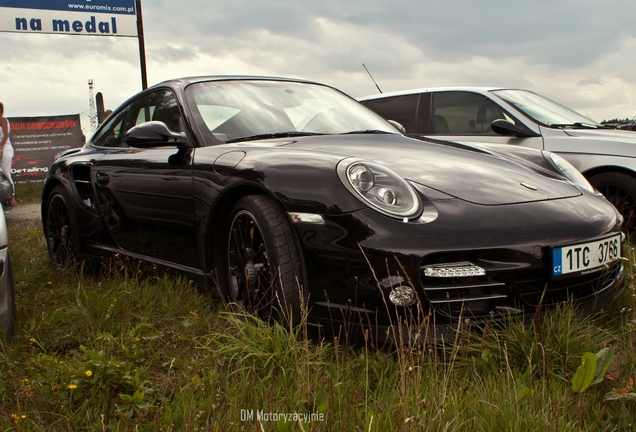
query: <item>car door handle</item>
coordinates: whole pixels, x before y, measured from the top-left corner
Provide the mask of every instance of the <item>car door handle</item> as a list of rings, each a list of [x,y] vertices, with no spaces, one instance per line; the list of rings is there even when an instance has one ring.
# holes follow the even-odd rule
[[[101,173],[97,172],[99,173],[96,173],[96,181],[97,185],[101,186],[105,186],[109,184],[109,177],[107,174]]]

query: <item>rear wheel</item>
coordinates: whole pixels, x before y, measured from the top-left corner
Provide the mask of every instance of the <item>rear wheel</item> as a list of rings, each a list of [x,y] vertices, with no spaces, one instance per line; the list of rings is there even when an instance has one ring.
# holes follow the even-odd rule
[[[595,175],[589,178],[590,183],[600,192],[619,210],[624,219],[624,231],[632,236],[636,230],[636,177],[625,173],[615,172],[608,172]]]
[[[77,244],[77,228],[71,208],[69,199],[65,189],[61,186],[56,186],[52,191],[48,199],[45,214],[44,227],[49,255],[55,266],[59,268],[65,268],[75,263],[78,248]]]
[[[248,312],[254,313],[266,321],[277,321],[282,324],[299,324],[303,296],[302,275],[299,250],[291,227],[283,212],[272,198],[262,195],[252,195],[239,199],[231,213],[226,245],[228,287],[231,300],[243,305]]]

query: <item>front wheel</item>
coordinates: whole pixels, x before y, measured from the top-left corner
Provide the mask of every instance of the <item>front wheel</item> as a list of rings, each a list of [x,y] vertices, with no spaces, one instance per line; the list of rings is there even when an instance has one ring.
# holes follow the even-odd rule
[[[62,186],[56,186],[49,196],[44,214],[44,223],[43,223],[49,256],[56,267],[62,269],[74,264],[76,259],[78,246],[77,239],[77,228],[70,204],[68,196],[65,190]]]
[[[632,236],[636,231],[636,177],[625,173],[615,172],[608,172],[595,175],[589,178],[590,183],[612,203],[619,211],[624,219],[624,231]]]
[[[231,300],[243,305],[248,312],[254,313],[264,320],[294,325],[299,323],[304,290],[301,266],[301,255],[291,227],[283,212],[274,200],[264,195],[251,195],[238,200],[231,213],[226,245],[227,272],[230,296]]]

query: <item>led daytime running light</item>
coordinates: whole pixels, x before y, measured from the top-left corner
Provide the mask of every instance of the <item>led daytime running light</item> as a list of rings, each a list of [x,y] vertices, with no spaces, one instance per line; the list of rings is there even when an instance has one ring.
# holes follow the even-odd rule
[[[428,266],[424,268],[424,275],[428,277],[450,278],[453,277],[464,277],[485,276],[487,273],[485,269],[479,266],[469,263],[459,263],[455,264],[445,265]]]

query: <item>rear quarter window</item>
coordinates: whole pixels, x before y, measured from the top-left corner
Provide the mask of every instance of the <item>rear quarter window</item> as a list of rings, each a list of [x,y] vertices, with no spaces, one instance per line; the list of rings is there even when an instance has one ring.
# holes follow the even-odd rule
[[[384,118],[388,120],[393,120],[398,122],[403,125],[407,133],[416,133],[416,121],[417,107],[419,99],[419,94],[411,94],[413,95],[396,96],[369,100],[363,103],[364,105]]]

